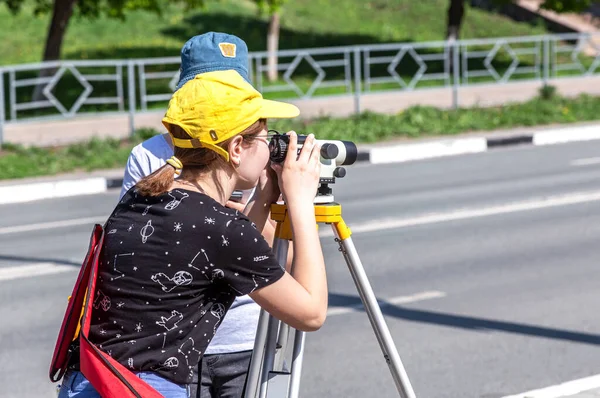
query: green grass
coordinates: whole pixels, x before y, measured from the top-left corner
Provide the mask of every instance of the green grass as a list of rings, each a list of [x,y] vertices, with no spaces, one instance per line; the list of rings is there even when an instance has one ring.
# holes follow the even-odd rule
[[[436,108],[416,106],[394,115],[367,113],[347,118],[323,118],[301,121],[271,121],[268,127],[283,132],[293,129],[301,134],[313,133],[320,139],[339,139],[365,143],[395,139],[410,139],[431,136],[446,136],[473,131],[514,128],[521,126],[529,126],[599,120],[600,98],[584,95],[572,99],[555,96],[550,88],[540,93],[547,98],[539,97],[528,102],[511,104],[494,108],[469,108],[454,110],[441,110]],[[120,141],[113,139],[97,140],[61,148],[26,148],[6,144],[0,152],[0,179],[9,179],[45,175],[51,175],[79,170],[91,171],[96,169],[123,168],[132,146],[158,132],[151,130],[138,131],[134,138]]]
[[[144,12],[130,12],[125,23],[103,17],[97,20],[73,19],[68,28],[63,49],[63,59],[112,59],[165,56],[178,56],[182,44],[190,37],[205,31],[214,30],[232,33],[241,36],[248,44],[250,51],[257,51],[266,49],[267,18],[259,15],[253,2],[246,0],[209,0],[207,9],[186,13],[179,6],[170,6],[162,16]],[[447,0],[378,0],[374,1],[354,0],[295,0],[287,3],[282,13],[280,45],[281,49],[395,42],[411,42],[444,40]],[[0,65],[40,61],[48,23],[50,19],[49,15],[38,17],[32,15],[30,6],[25,8],[20,15],[13,17],[4,5],[0,5],[0,20],[4,21],[0,29]],[[462,31],[462,38],[476,38],[531,35],[548,33],[544,27],[514,22],[507,17],[468,7]]]
[[[4,144],[0,153],[0,179],[10,179],[49,175],[77,171],[89,171],[110,168],[119,168],[124,166],[131,150],[134,146],[156,133],[152,130],[139,130],[132,138],[124,140],[110,139],[94,139],[88,142],[80,143],[63,147],[50,148],[25,147],[18,145]]]

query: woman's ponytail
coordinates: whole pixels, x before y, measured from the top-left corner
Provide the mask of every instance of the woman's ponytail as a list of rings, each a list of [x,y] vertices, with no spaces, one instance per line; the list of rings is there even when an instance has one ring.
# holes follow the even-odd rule
[[[148,176],[143,178],[136,184],[136,188],[139,193],[144,196],[157,196],[166,192],[169,190],[174,180],[174,174],[180,175],[183,166],[180,160],[177,157],[173,156],[169,159],[168,159],[166,164]]]

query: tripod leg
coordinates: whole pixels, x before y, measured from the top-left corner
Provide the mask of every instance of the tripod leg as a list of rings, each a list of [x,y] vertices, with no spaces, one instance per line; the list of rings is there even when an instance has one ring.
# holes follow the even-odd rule
[[[291,379],[289,395],[290,398],[298,398],[299,394],[301,374],[302,369],[303,357],[305,342],[305,332],[296,329],[295,334],[294,345],[292,361],[291,368]]]
[[[285,324],[286,323],[281,323],[280,325],[277,344],[277,348],[282,348],[286,346],[289,338],[290,329],[289,325]],[[280,370],[284,370],[285,362],[285,354],[286,354],[284,349],[279,349],[276,355],[275,362],[275,369]]]
[[[276,346],[277,333],[279,321],[271,316],[263,309],[261,309],[254,346],[247,378],[247,383],[244,398],[248,398],[265,397],[262,384],[267,382],[269,371],[272,369]],[[287,259],[287,254],[289,245],[289,241],[284,239],[274,238],[273,250],[280,265],[285,266]],[[266,389],[266,383],[264,388]]]
[[[269,315],[269,320],[267,340],[263,361],[259,390],[259,398],[266,398],[270,380],[273,377],[272,372],[274,368],[278,330],[279,329],[280,321]]]
[[[263,309],[261,309],[257,327],[257,331],[247,377],[247,382],[244,397],[247,398],[255,398],[257,394],[258,383],[261,378],[261,372],[267,338],[268,327],[269,323],[269,314]]]
[[[361,261],[346,226],[343,221],[332,225],[341,249],[364,306],[367,314],[376,336],[397,388],[402,398],[415,398],[415,394],[402,363],[374,293],[369,282]]]

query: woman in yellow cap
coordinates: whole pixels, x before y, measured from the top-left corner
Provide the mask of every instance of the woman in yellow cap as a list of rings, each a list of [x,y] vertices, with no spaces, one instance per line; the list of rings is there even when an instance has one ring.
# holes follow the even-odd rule
[[[190,383],[193,371],[235,297],[247,294],[271,314],[296,329],[311,331],[319,329],[325,320],[327,307],[327,287],[324,261],[315,223],[313,201],[318,185],[320,168],[319,149],[312,135],[307,138],[298,156],[287,156],[283,164],[270,166],[266,119],[296,117],[300,111],[293,105],[267,100],[233,69],[199,74],[175,92],[163,121],[175,145],[174,154],[167,164],[138,183],[124,195],[105,225],[106,235],[100,261],[95,295],[103,300],[104,305],[94,309],[90,334],[91,341],[166,397],[188,397],[185,385]],[[281,194],[286,199],[292,226],[295,248],[293,276],[286,272],[277,262],[268,243],[260,233],[269,214],[269,207]],[[69,388],[63,388],[60,397],[97,397],[97,391],[76,369],[68,375]],[[224,206],[234,190],[256,187],[256,199],[247,216]],[[297,135],[290,131],[289,154],[297,154]]]

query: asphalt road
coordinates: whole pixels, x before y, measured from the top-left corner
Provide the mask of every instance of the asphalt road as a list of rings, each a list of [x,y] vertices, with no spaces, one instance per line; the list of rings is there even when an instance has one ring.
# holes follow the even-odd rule
[[[598,321],[600,233],[600,142],[589,142],[546,147],[525,147],[457,157],[382,166],[357,165],[349,168],[347,177],[335,184],[336,199],[342,204],[345,220],[354,231],[354,240],[417,397],[500,397],[600,373],[600,325]],[[51,397],[54,390],[47,377],[48,365],[68,295],[86,247],[93,220],[103,221],[113,208],[119,192],[113,191],[104,194],[0,206],[0,397]],[[301,397],[398,397],[365,312],[356,309],[361,302],[336,244],[323,227],[323,243],[328,269],[331,312],[323,329],[307,336]],[[38,276],[40,263],[52,263],[60,272]],[[19,275],[19,271],[32,269],[29,275]]]

